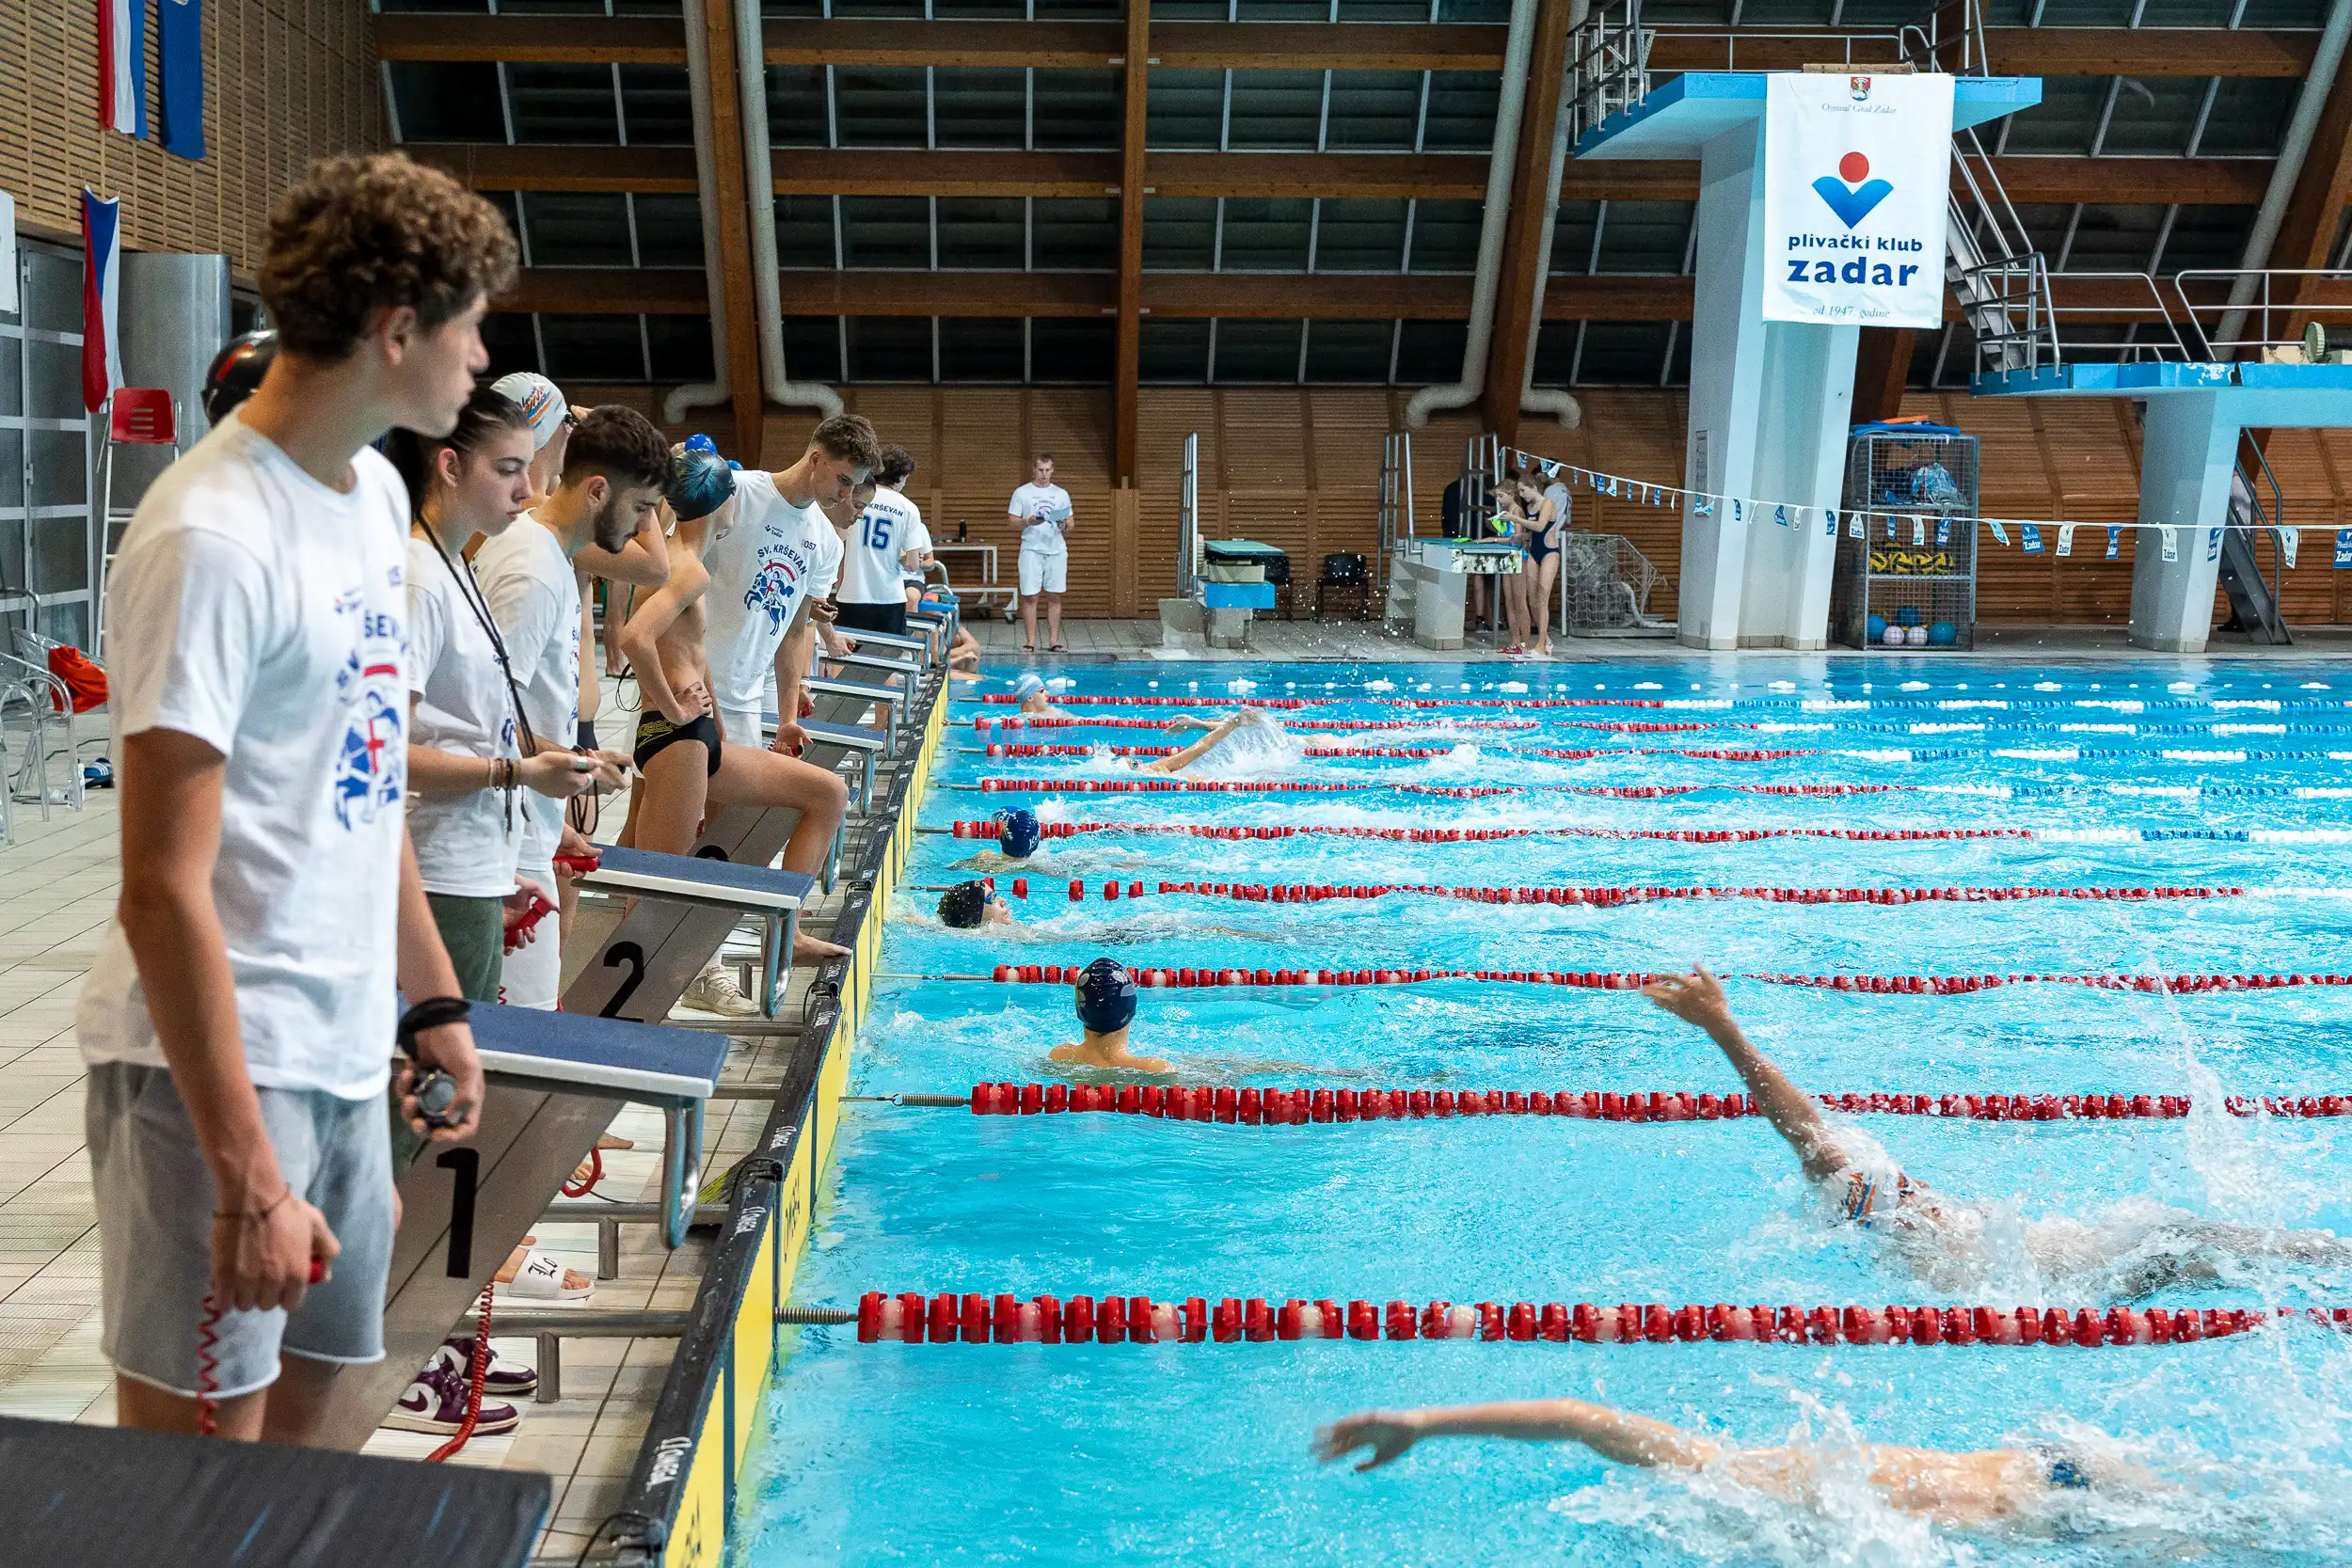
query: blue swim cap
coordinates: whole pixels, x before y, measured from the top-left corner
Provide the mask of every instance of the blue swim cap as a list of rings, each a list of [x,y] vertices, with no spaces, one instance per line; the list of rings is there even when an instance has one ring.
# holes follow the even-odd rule
[[[688,450],[673,456],[664,497],[680,521],[691,521],[714,515],[734,496],[735,475],[714,452]]]
[[[1091,1034],[1110,1034],[1128,1026],[1137,1008],[1138,990],[1129,971],[1115,959],[1101,958],[1088,965],[1077,981],[1075,1009],[1079,1022]]]
[[[1005,813],[1000,825],[999,847],[1004,855],[1016,859],[1025,859],[1037,851],[1042,837],[1038,818],[1033,811],[1025,807],[1014,807]]]
[[[697,433],[688,436],[682,444],[685,451],[717,453],[718,450],[714,439],[706,434]]]
[[[1045,683],[1041,676],[1034,673],[1025,673],[1015,682],[1014,694],[1017,700],[1025,700],[1030,694],[1041,692],[1045,689]]]

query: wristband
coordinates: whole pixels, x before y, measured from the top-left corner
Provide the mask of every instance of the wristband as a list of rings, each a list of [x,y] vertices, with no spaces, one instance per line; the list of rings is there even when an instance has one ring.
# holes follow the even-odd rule
[[[396,1038],[402,1052],[412,1059],[417,1056],[417,1036],[425,1030],[466,1022],[469,1018],[471,1003],[466,998],[454,996],[426,998],[413,1005],[402,1015],[397,1027]]]
[[[294,1194],[290,1181],[279,1196],[268,1204],[257,1210],[231,1211],[215,1210],[213,1216],[215,1220],[231,1219],[251,1221],[258,1223],[265,1220]]]

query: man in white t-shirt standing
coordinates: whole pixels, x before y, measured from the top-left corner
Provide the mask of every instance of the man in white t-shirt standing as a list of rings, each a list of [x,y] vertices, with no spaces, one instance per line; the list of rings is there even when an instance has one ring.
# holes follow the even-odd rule
[[[122,847],[121,899],[76,1007],[77,1038],[89,1069],[85,1119],[101,1241],[105,1352],[117,1370],[117,1422],[152,1430],[198,1431],[210,1400],[223,1434],[301,1444],[315,1435],[340,1366],[379,1361],[394,1212],[385,1098],[396,1037],[453,1082],[457,1100],[429,1125],[404,1086],[402,1108],[419,1132],[452,1139],[472,1132],[485,1087],[457,984],[426,900],[405,833],[405,489],[373,443],[393,425],[450,432],[487,359],[478,331],[486,300],[513,278],[516,246],[497,211],[449,179],[395,154],[316,162],[277,203],[257,278],[280,344],[259,390],[151,487],[124,536],[105,606]]]
[[[903,636],[906,626],[905,572],[911,556],[929,546],[918,506],[902,493],[915,467],[914,460],[903,447],[893,445],[881,448],[880,466],[874,472],[874,493],[843,532],[844,562],[835,598],[838,606],[837,625],[847,631],[865,629]]]
[[[564,471],[552,495],[480,549],[473,562],[479,585],[504,644],[525,720],[544,746],[561,747],[577,734],[580,645],[577,635],[580,600],[574,561],[587,547],[618,551],[657,515],[671,460],[667,443],[643,414],[614,404],[582,416],[567,441]],[[552,1010],[558,1004],[561,974],[560,944],[541,938],[504,956],[500,1000],[508,1005]],[[546,887],[557,886],[553,864],[564,830],[564,802],[533,793],[522,798],[517,876]]]
[[[1024,652],[1035,652],[1037,603],[1041,595],[1044,599],[1048,619],[1049,651],[1064,651],[1060,628],[1061,603],[1067,581],[1067,533],[1073,515],[1069,492],[1054,483],[1055,461],[1051,453],[1041,453],[1034,459],[1032,480],[1015,490],[1009,504],[1009,520],[1022,531],[1018,562],[1018,582],[1025,630]]]

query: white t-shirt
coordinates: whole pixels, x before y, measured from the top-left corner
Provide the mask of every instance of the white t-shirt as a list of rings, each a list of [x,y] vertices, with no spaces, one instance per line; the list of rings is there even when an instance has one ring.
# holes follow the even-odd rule
[[[1009,515],[1031,519],[1024,528],[1021,549],[1049,555],[1063,554],[1067,548],[1062,531],[1055,525],[1068,520],[1073,512],[1068,491],[1057,484],[1040,485],[1025,483],[1013,493],[1008,507]],[[1034,520],[1042,515],[1044,522]]]
[[[1544,488],[1543,497],[1553,504],[1555,519],[1564,529],[1571,518],[1572,499],[1568,488],[1565,483],[1554,483]]]
[[[481,759],[519,756],[513,704],[492,643],[455,573],[473,574],[461,554],[446,562],[430,541],[412,536],[407,544],[409,689],[416,698],[412,745]],[[460,794],[438,795],[412,792],[408,807],[409,831],[424,888],[430,893],[461,897],[501,897],[514,890],[518,838],[508,831],[508,802],[503,790],[478,788]],[[515,807],[518,832],[524,793],[517,790]]]
[[[845,604],[886,604],[902,602],[905,572],[898,558],[913,546],[909,540],[922,529],[918,506],[897,491],[878,485],[862,516],[848,531],[838,597]]]
[[[556,535],[528,512],[498,537],[486,541],[474,559],[474,570],[508,653],[525,720],[543,747],[569,748],[578,736],[580,593],[573,564]],[[525,870],[545,870],[560,843],[565,807],[562,800],[524,790],[517,797],[517,818],[525,827],[516,860]]]
[[[702,557],[710,579],[705,594],[706,650],[717,706],[739,712],[760,710],[775,655],[803,603],[830,595],[840,575],[844,552],[839,534],[818,506],[797,506],[779,495],[771,473],[748,469],[738,476],[736,519],[723,536],[707,543]]]
[[[901,553],[930,554],[932,547],[931,537],[918,512],[915,511],[913,522],[901,543]],[[927,579],[927,568],[901,566],[902,584],[919,584]],[[910,505],[911,512],[915,510]]]
[[[384,1093],[396,1026],[395,959],[407,746],[405,490],[390,465],[371,450],[356,453],[351,494],[323,485],[231,415],[151,486],[127,530],[110,578],[106,617],[114,756],[125,738],[160,727],[196,736],[224,755],[220,840],[211,883],[235,990],[243,1053],[255,1084],[362,1099]],[[77,1037],[86,1061],[167,1066],[119,920],[109,927],[76,1006]]]

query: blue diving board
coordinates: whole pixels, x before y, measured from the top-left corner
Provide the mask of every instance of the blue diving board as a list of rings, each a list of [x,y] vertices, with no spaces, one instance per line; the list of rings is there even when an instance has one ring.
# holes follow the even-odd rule
[[[2248,414],[2240,422],[2251,425],[2347,424],[2342,411],[2352,399],[2352,365],[2153,360],[2131,363],[2081,361],[2007,372],[1982,372],[1972,376],[1971,390],[1974,395],[2071,395],[2143,397],[2174,393],[2224,391],[2276,396],[2258,401],[2280,403],[2280,408]],[[2331,412],[2324,418],[2295,418],[2293,400],[2317,395]]]
[[[806,904],[816,885],[811,876],[779,868],[748,865],[715,858],[672,854],[599,845],[597,868],[581,879],[579,885],[601,891],[730,907],[773,913],[798,911]]]
[[[469,1019],[485,1071],[532,1088],[612,1090],[628,1098],[664,1104],[707,1100],[715,1091],[730,1048],[725,1036],[617,1019],[477,1003]]]
[[[1769,73],[1757,71],[1693,71],[1681,73],[1582,134],[1574,150],[1578,159],[1697,159],[1705,144],[1745,122],[1759,119],[1765,112]],[[2039,77],[1954,77],[1953,131],[1963,130],[2035,105],[2042,99]],[[1856,64],[1852,74],[1870,75],[1872,65]]]

